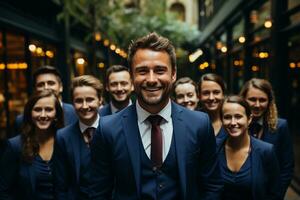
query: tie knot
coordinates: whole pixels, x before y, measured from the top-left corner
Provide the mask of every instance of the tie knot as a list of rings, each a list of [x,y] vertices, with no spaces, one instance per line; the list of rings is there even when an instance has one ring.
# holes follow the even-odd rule
[[[83,132],[85,133],[83,133],[85,138],[84,138],[86,143],[90,143],[93,137],[93,135],[96,129],[94,127],[90,127],[88,128]]]
[[[163,118],[159,115],[151,115],[148,117],[148,121],[149,120],[151,124],[155,126],[160,125],[161,122]]]

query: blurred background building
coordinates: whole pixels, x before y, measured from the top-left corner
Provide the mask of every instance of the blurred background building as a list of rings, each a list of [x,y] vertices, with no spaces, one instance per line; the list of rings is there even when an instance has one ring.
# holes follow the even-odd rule
[[[103,80],[105,75],[105,69],[112,64],[126,64],[126,51],[130,40],[149,31],[157,31],[163,35],[169,37],[177,45],[178,67],[178,76],[191,76],[196,82],[203,73],[212,72],[222,75],[228,84],[229,92],[237,93],[245,81],[253,77],[265,78],[271,81],[274,88],[280,116],[288,119],[294,142],[296,164],[295,177],[292,184],[294,189],[300,193],[300,88],[300,0],[164,0],[80,0],[47,0],[43,1],[33,0],[24,1],[20,0],[8,1],[0,1],[0,132],[10,135],[14,119],[17,114],[21,113],[28,97],[32,92],[32,72],[38,67],[44,65],[52,65],[57,67],[63,75],[64,91],[63,95],[64,101],[69,101],[69,90],[70,80],[75,76],[85,74],[93,74]],[[170,21],[170,17],[164,13],[173,13],[178,22]],[[197,28],[190,29],[193,26]]]

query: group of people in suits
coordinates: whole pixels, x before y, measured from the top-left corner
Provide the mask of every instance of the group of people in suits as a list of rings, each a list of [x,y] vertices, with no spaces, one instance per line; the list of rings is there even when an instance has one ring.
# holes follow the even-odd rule
[[[269,82],[262,79],[252,79],[245,84],[239,95],[226,95],[226,86],[221,77],[215,74],[206,74],[201,77],[198,85],[187,76],[176,81],[176,56],[174,47],[168,39],[155,33],[151,33],[132,42],[129,47],[128,54],[129,69],[120,65],[111,66],[106,72],[105,89],[109,94],[110,102],[102,107],[104,86],[98,79],[90,75],[76,76],[72,81],[71,89],[72,105],[62,102],[61,93],[63,89],[60,75],[56,68],[49,66],[40,67],[33,75],[35,92],[29,99],[24,109],[24,113],[16,118],[16,136],[5,142],[5,149],[0,158],[0,199],[34,199],[38,200],[63,199],[141,199],[145,200],[156,199],[168,200],[175,199],[253,199],[257,200],[268,199],[282,199],[292,178],[294,161],[291,141],[285,120],[278,118],[273,91]],[[132,102],[130,96],[134,89],[136,101]],[[170,100],[173,92],[175,101]]]
[[[179,104],[193,110],[198,110],[206,112],[210,117],[216,138],[222,179],[224,180],[223,199],[240,199],[249,196],[249,199],[263,199],[263,196],[268,196],[267,200],[276,198],[267,195],[277,195],[278,199],[283,199],[293,176],[294,164],[293,147],[286,119],[278,118],[277,108],[275,102],[275,98],[271,84],[266,80],[257,78],[253,78],[246,82],[242,88],[239,95],[230,95],[226,96],[226,85],[220,76],[215,74],[210,73],[201,76],[198,85],[194,81],[187,77],[179,78],[174,85],[174,100]],[[243,133],[238,138],[236,134],[245,125]],[[243,118],[248,120],[248,123],[240,122]],[[249,188],[249,183],[251,183],[251,191],[244,190]],[[225,111],[231,111],[228,116]],[[235,119],[234,114],[240,117]],[[244,144],[238,144],[244,140]],[[231,121],[227,117],[232,117]],[[274,179],[279,176],[279,180]],[[226,193],[231,195],[226,197]]]

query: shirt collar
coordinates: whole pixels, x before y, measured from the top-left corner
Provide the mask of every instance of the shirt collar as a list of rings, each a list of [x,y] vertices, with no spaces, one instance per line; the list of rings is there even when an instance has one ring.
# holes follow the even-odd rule
[[[80,131],[83,133],[87,128],[92,127],[97,129],[99,122],[100,117],[98,113],[97,118],[94,123],[90,126],[87,125],[83,123],[79,120],[79,123]]]
[[[151,114],[151,113],[143,109],[140,105],[138,101],[136,101],[136,106],[138,122],[139,124],[144,122]],[[159,113],[158,111],[157,115],[160,115],[165,121],[169,122],[171,119],[171,103],[170,99],[168,103]]]
[[[119,109],[118,109],[114,106],[112,102],[110,102],[110,106],[112,114],[113,113],[115,113],[119,111]],[[131,99],[129,99],[129,102],[127,106],[130,106],[132,103]]]

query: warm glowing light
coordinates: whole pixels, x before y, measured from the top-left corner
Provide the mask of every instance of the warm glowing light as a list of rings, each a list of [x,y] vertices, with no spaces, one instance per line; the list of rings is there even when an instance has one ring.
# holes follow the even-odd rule
[[[246,40],[244,36],[240,36],[238,39],[239,42],[241,43],[245,43]]]
[[[28,47],[31,52],[34,52],[36,49],[36,45],[32,44],[31,43]]]
[[[46,56],[50,57],[48,58],[53,58],[54,57],[54,53],[52,51],[48,50],[46,52]]]
[[[294,68],[296,68],[296,64],[294,62],[290,62],[292,63],[289,63],[289,67],[293,69]]]
[[[27,63],[8,63],[7,65],[7,69],[13,70],[18,69],[27,69],[28,66]],[[5,65],[4,63],[0,63],[0,70],[4,70],[5,69]]]
[[[107,39],[106,38],[103,42],[104,46],[109,46],[109,40]]]
[[[207,62],[205,62],[203,63],[198,66],[200,70],[203,70],[209,66],[209,63]]]
[[[216,47],[219,51],[222,47],[222,42],[218,41],[216,44]]]
[[[203,55],[203,51],[201,49],[197,49],[195,52],[190,55],[189,56],[189,60],[191,63],[195,61],[196,60],[198,60],[196,59]]]
[[[272,26],[272,21],[270,20],[266,20],[264,23],[265,28],[271,28]]]
[[[300,68],[300,62],[297,62],[297,67]]]
[[[98,32],[96,32],[95,35],[95,39],[96,41],[100,41],[101,39],[101,34]]]
[[[215,70],[216,68],[216,66],[213,62],[211,65],[211,69]]]
[[[255,72],[259,71],[259,67],[255,65],[254,64],[251,68],[251,70]]]
[[[116,48],[117,47],[113,44],[112,45],[111,43],[110,48],[113,52]]]
[[[77,64],[82,65],[86,62],[85,61],[83,58],[79,58],[76,60]]]
[[[121,50],[118,48],[114,51],[118,54],[120,54]]]
[[[102,62],[98,63],[98,65],[99,68],[104,68],[105,66],[106,65]]]
[[[258,57],[262,59],[266,58],[270,57],[269,56],[268,52],[259,52]]]
[[[37,47],[36,50],[37,54],[42,54],[43,53],[43,49],[41,47]]]
[[[226,53],[227,52],[227,48],[228,47],[224,46],[221,48],[221,52]]]
[[[239,60],[234,60],[234,64],[235,66],[239,66],[240,63]]]

